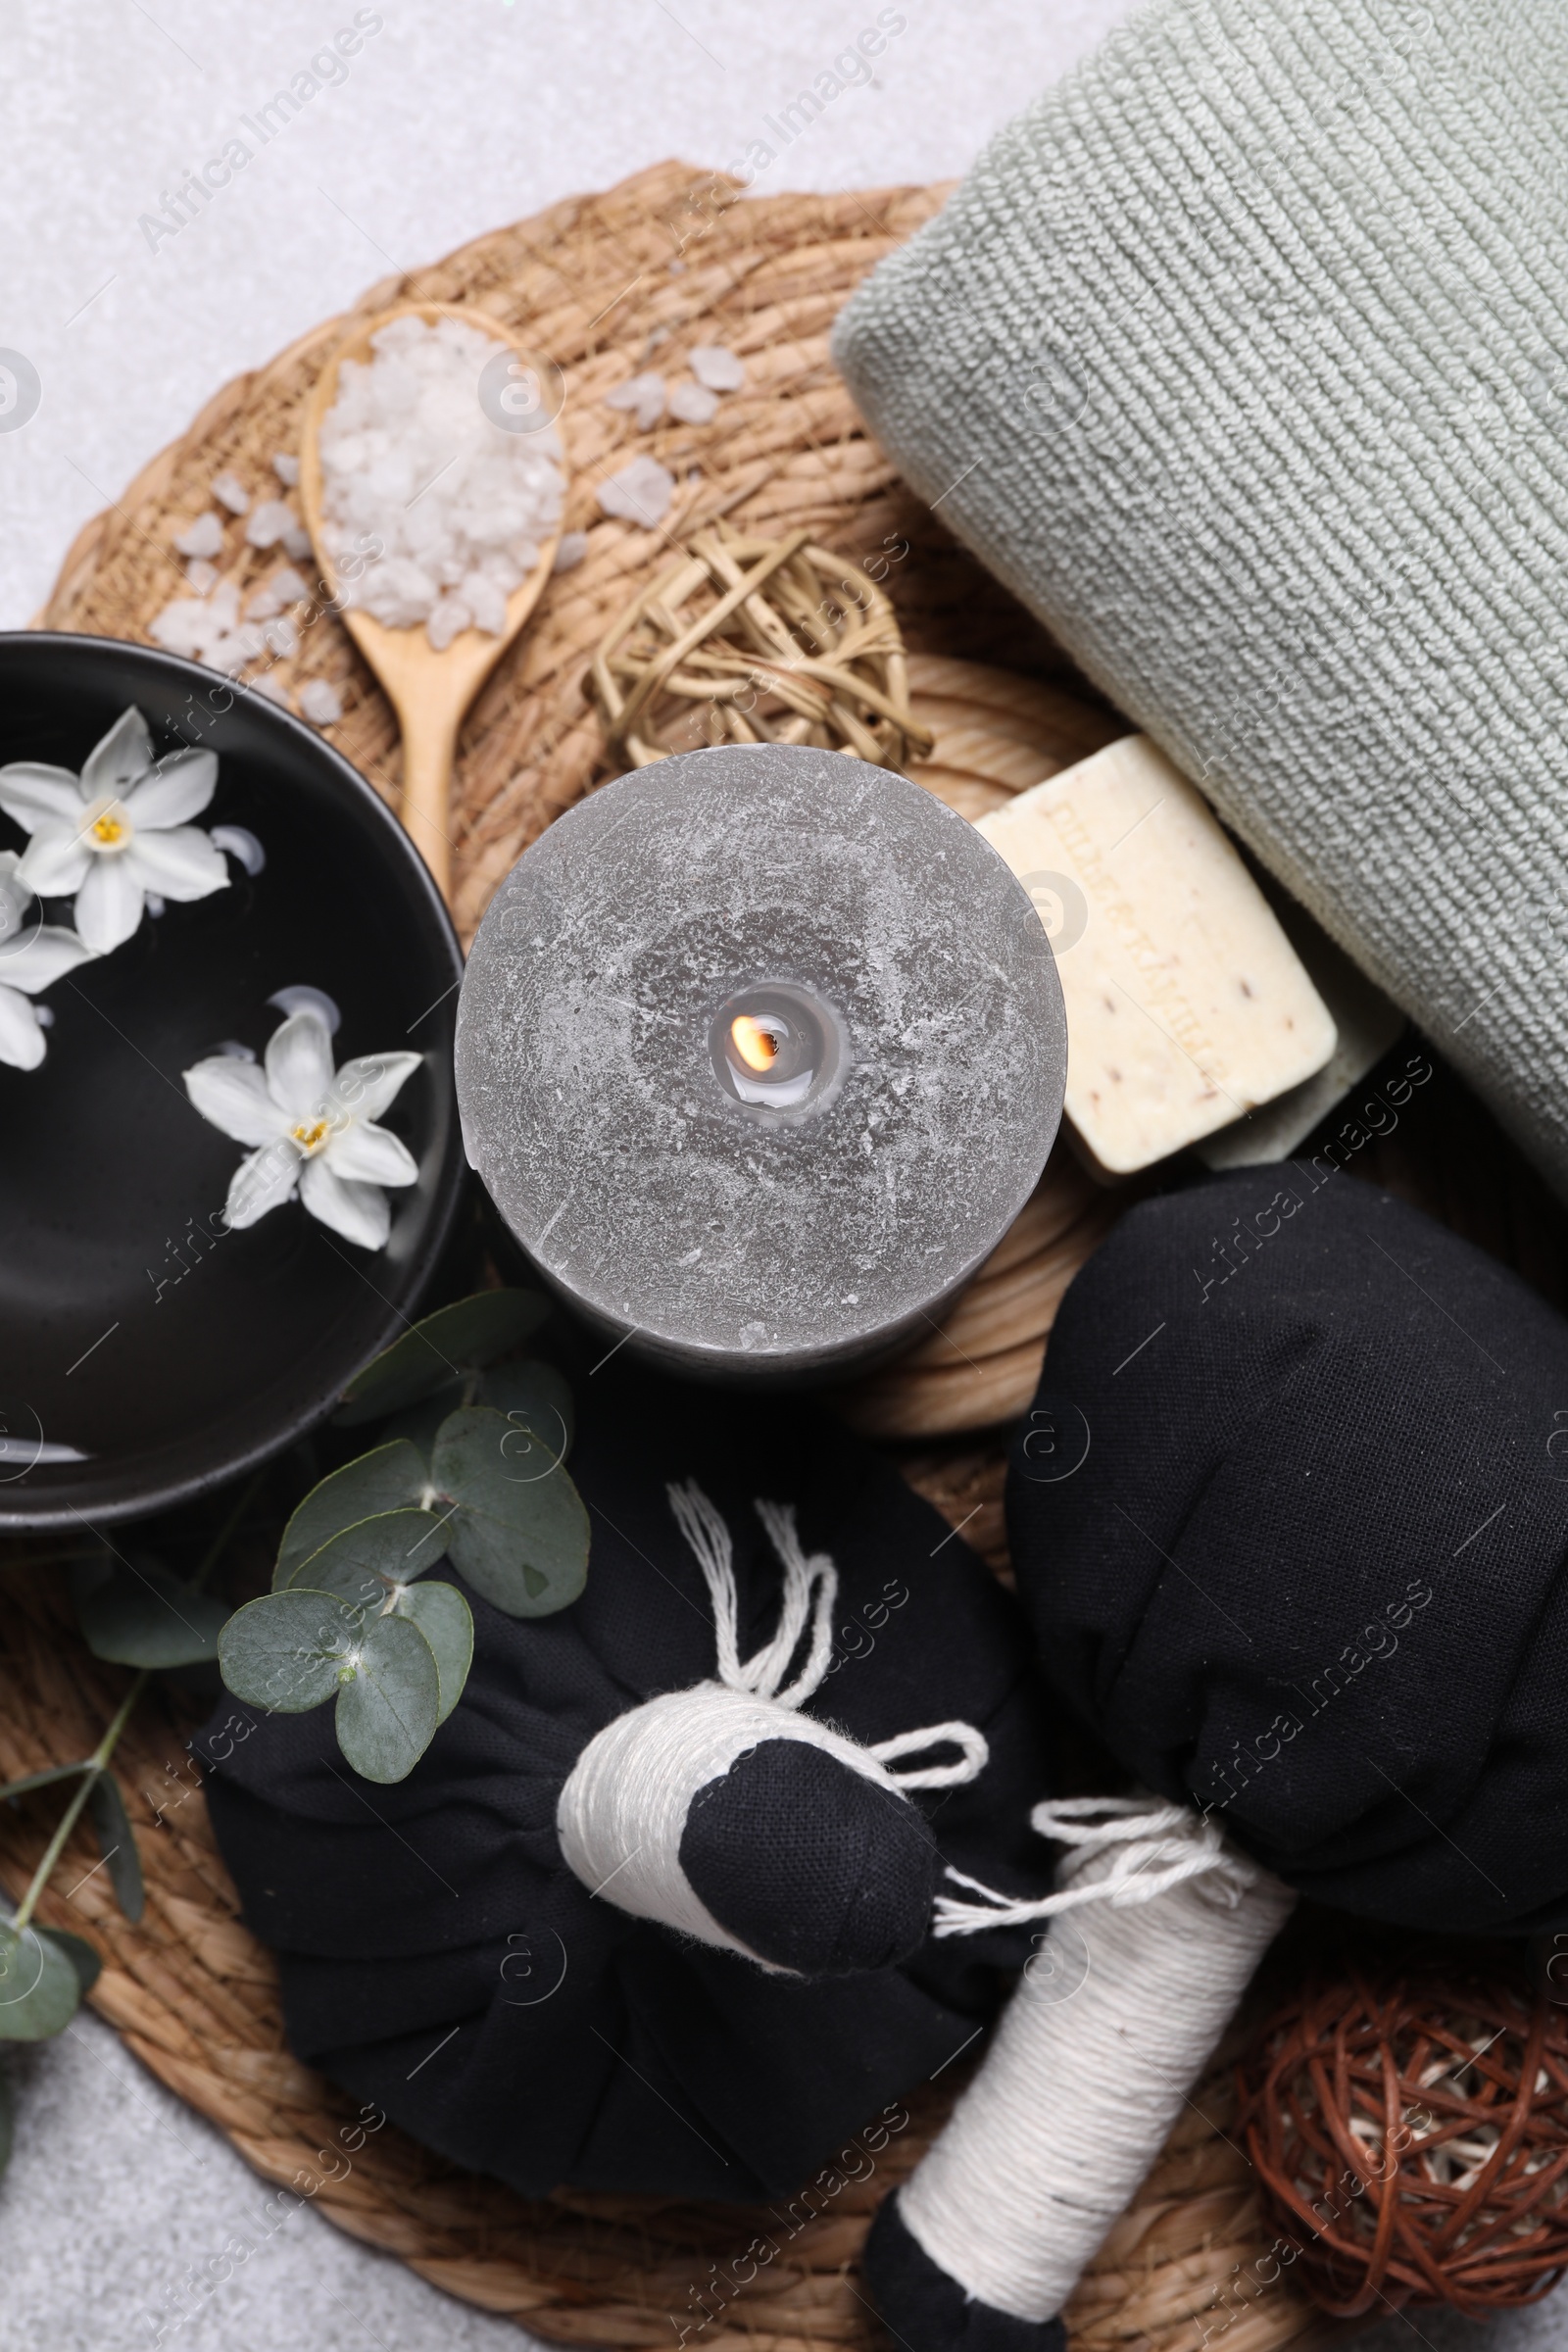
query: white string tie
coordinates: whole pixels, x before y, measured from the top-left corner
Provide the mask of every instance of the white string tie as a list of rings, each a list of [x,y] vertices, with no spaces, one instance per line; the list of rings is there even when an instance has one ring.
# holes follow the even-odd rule
[[[718,1681],[727,1689],[758,1694],[784,1708],[797,1709],[819,1689],[829,1666],[839,1581],[835,1563],[826,1553],[804,1553],[793,1507],[760,1499],[753,1503],[785,1572],[779,1623],[772,1640],[744,1662],[738,1656],[738,1601],[731,1536],[726,1522],[695,1481],[665,1488],[672,1512],[704,1574],[713,1608]],[[882,1762],[901,1788],[955,1787],[974,1781],[989,1759],[985,1735],[965,1722],[948,1721],[866,1745],[862,1752]],[[958,1749],[956,1761],[895,1773],[890,1768],[904,1756],[924,1754],[945,1745]],[[799,1677],[784,1690],[779,1687],[809,1623],[810,1647]]]
[[[680,1844],[692,1800],[700,1789],[724,1777],[739,1758],[766,1740],[788,1737],[826,1751],[862,1777],[898,1794],[972,1783],[989,1760],[988,1741],[972,1724],[951,1721],[903,1732],[876,1743],[862,1743],[801,1709],[822,1685],[830,1663],[840,1578],[830,1555],[805,1552],[793,1507],[761,1499],[753,1503],[782,1569],[778,1618],[773,1636],[748,1658],[740,1657],[739,1604],[730,1531],[723,1517],[695,1481],[666,1489],[673,1516],[704,1576],[713,1612],[715,1677],[690,1688],[658,1695],[612,1719],[584,1746],[561,1793],[556,1822],[564,1860],[585,1886],[622,1909],[772,1966],[717,1923],[691,1886],[680,1863]],[[805,1659],[792,1681],[785,1680],[804,1642]],[[929,1760],[943,1748],[956,1751],[950,1761]]]
[[[794,1508],[763,1500],[753,1502],[784,1570],[779,1625],[772,1640],[744,1663],[738,1658],[737,1594],[731,1537],[726,1522],[695,1482],[666,1488],[672,1512],[704,1574],[713,1607],[718,1680],[728,1689],[757,1692],[787,1708],[798,1708],[821,1684],[829,1662],[839,1577],[833,1560],[823,1552],[806,1556],[800,1544]],[[787,1690],[779,1687],[809,1620],[812,1643],[800,1676]]]
[[[1205,1880],[1204,1895],[1233,1910],[1262,1873],[1226,1841],[1218,1820],[1199,1817],[1183,1804],[1136,1796],[1047,1799],[1031,1812],[1031,1826],[1038,1835],[1071,1849],[1058,1866],[1056,1890],[1040,1898],[1010,1897],[949,1866],[944,1876],[982,1899],[976,1903],[939,1892],[934,1913],[934,1935],[946,1937],[1048,1919],[1087,1903],[1107,1903],[1118,1910],[1141,1905],[1189,1881]],[[1076,1884],[1092,1859],[1110,1854],[1109,1868]]]

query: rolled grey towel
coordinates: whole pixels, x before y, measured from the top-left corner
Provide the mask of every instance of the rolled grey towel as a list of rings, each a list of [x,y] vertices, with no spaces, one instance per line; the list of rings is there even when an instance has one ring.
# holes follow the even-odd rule
[[[993,141],[940,216],[873,273],[840,318],[833,350],[872,428],[916,488],[1138,724],[1154,736],[1263,861],[1467,1074],[1557,1189],[1568,1194],[1568,6],[1554,0],[1155,0]]]

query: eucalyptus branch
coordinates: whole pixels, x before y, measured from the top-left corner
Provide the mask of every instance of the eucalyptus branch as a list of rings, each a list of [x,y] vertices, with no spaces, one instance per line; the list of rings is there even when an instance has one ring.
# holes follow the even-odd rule
[[[115,1749],[150,1679],[150,1668],[137,1671],[95,1750],[77,1766],[65,1768],[80,1773],[79,1782],[39,1862],[11,1926],[18,1935],[28,1926],[38,1902],[91,1796],[96,1784],[108,1772]],[[219,1562],[254,1499],[266,1471],[259,1471],[250,1479],[206,1551],[187,1589],[199,1592]]]
[[[87,1802],[96,1780],[107,1768],[111,1757],[149,1678],[147,1669],[136,1673],[130,1687],[83,1771],[80,1783],[49,1842],[11,1925],[19,1935],[28,1926],[37,1903]]]

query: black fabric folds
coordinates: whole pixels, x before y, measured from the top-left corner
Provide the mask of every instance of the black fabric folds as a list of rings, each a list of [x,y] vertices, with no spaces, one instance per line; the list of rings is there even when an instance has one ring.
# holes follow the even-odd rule
[[[1568,1920],[1568,1324],[1512,1273],[1407,1205],[1320,1160],[1244,1173],[1135,1206],[1072,1285],[1052,1337],[1040,1396],[1008,1467],[1008,1518],[1014,1560],[1050,1680],[1143,1783],[1220,1813],[1240,1842],[1310,1897],[1410,1929],[1523,1932]]]
[[[445,2155],[537,2195],[559,2184],[743,2199],[789,2192],[872,2113],[942,2067],[996,2005],[1000,1967],[1020,1966],[1029,1946],[1020,1933],[924,1945],[906,1965],[843,1979],[800,1981],[684,1939],[591,1897],[561,1861],[554,1821],[561,1787],[586,1740],[629,1705],[712,1676],[715,1639],[707,1587],[667,1506],[665,1481],[695,1478],[725,1517],[734,1541],[743,1656],[775,1632],[781,1575],[752,1498],[796,1503],[803,1544],[833,1555],[840,1577],[835,1664],[808,1710],[867,1742],[949,1718],[969,1719],[989,1736],[992,1761],[972,1786],[915,1795],[945,1859],[993,1884],[1036,1891],[1048,1858],[1026,1823],[1049,1783],[1029,1634],[1008,1595],[889,1465],[806,1409],[622,1373],[617,1362],[579,1387],[580,1429],[570,1468],[591,1513],[593,1547],[585,1595],[560,1616],[518,1623],[467,1592],[477,1628],[474,1665],[463,1699],[408,1781],[386,1788],[359,1782],[336,1748],[330,1711],[264,1719],[227,1702],[201,1739],[214,1821],[252,1928],[280,1954],[287,2030],[294,2050]]]

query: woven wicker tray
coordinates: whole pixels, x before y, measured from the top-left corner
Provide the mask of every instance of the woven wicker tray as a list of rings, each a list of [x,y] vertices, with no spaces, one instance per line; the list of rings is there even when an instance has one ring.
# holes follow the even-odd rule
[[[826,356],[829,323],[858,277],[937,208],[943,188],[739,201],[731,185],[673,163],[474,242],[436,267],[371,288],[362,313],[407,298],[467,303],[527,330],[564,368],[574,488],[566,526],[590,532],[587,561],[552,582],[531,626],[480,697],[459,746],[454,900],[466,937],[519,852],[603,773],[598,728],[581,690],[588,656],[612,614],[685,533],[719,514],[770,534],[803,523],[831,548],[882,560],[938,744],[926,781],[968,813],[1123,731],[1040,629],[950,541],[866,436]],[[956,2086],[950,2076],[919,2093],[868,2178],[842,2180],[796,2235],[771,2215],[664,2200],[564,2193],[536,2205],[444,2164],[387,2127],[346,2155],[347,2103],[285,2052],[273,1961],[241,1925],[184,1741],[192,1723],[150,1697],[127,1732],[117,1766],[147,1866],[148,1914],[131,1928],[93,1880],[41,1907],[52,1924],[85,1926],[107,1957],[94,2001],[158,2077],[219,2126],[262,2175],[297,2189],[352,2234],[402,2256],[433,2283],[563,2342],[650,2348],[674,2344],[704,2285],[713,2317],[686,2339],[716,2352],[784,2352],[881,2342],[853,2267],[871,2211],[916,2160]],[[1158,2164],[1086,2279],[1069,2314],[1078,2352],[1200,2352],[1222,2283],[1268,2241],[1246,2164],[1225,2134],[1231,2090],[1221,2066],[1196,2094]],[[204,509],[220,469],[275,495],[271,454],[294,447],[298,411],[340,318],[224,389],[73,547],[39,625],[137,639],[184,583],[171,536]],[[966,1304],[907,1373],[914,1391],[868,1383],[856,1409],[862,1426],[883,1435],[992,1422],[1028,1393],[1059,1293],[1114,1209],[1061,1164]],[[1508,1257],[1561,1298],[1563,1220],[1483,1113],[1433,1087],[1402,1135],[1368,1148],[1361,1164]],[[86,1657],[49,1578],[1,1569],[15,1601],[0,1617],[0,1777],[15,1778],[86,1752],[125,1681]],[[625,374],[709,340],[746,357],[748,385],[704,428],[667,425],[645,437],[598,397]],[[389,710],[343,630],[324,617],[272,674],[291,692],[312,676],[338,686],[346,708],[331,739],[389,797],[398,789],[397,736]],[[968,1440],[905,1459],[906,1472],[995,1563],[1004,1561],[998,1448]],[[651,448],[684,482],[663,535],[601,518],[592,486],[637,448]],[[1274,2352],[1324,2332],[1286,2279],[1225,2327],[1226,2352]],[[1020,767],[964,739],[973,678],[954,662],[1010,667]],[[47,1811],[0,1807],[0,1877],[17,1891],[43,1847]],[[759,2234],[780,2240],[777,2259],[723,2296],[710,2282]],[[274,562],[234,548],[224,564],[244,589]],[[956,1396],[955,1353],[984,1385]]]

